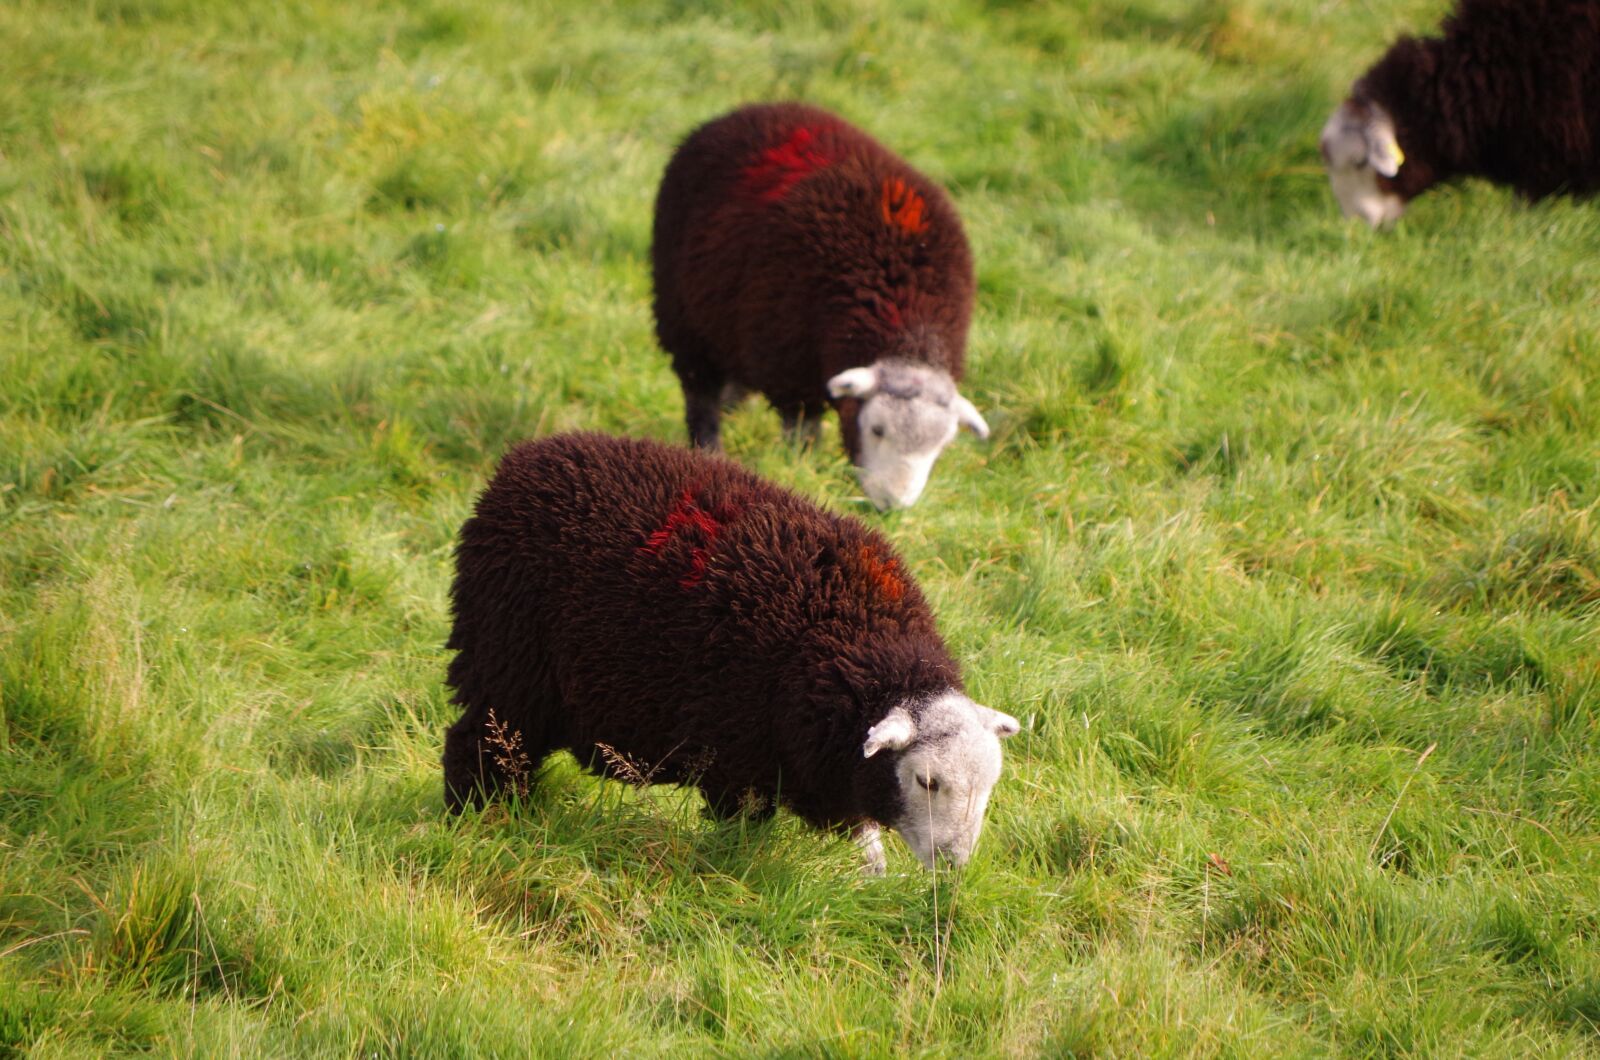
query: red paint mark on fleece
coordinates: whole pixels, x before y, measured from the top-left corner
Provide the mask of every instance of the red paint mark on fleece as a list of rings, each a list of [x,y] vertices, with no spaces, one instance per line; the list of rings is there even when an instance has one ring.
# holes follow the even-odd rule
[[[794,185],[809,175],[832,164],[834,159],[816,143],[817,129],[801,125],[796,128],[784,142],[763,151],[755,162],[743,168],[744,189],[766,202],[774,202],[783,198]]]
[[[899,562],[893,558],[885,559],[875,550],[868,546],[862,546],[858,553],[858,559],[863,573],[885,598],[893,602],[898,602],[903,598],[906,586],[899,572]]]
[[[692,547],[689,572],[678,582],[682,588],[693,588],[703,580],[709,558],[709,549],[723,528],[723,523],[697,505],[691,490],[686,489],[662,526],[649,535],[640,552],[657,556],[670,540],[681,531],[698,531],[704,543]]]
[[[923,217],[925,202],[924,197],[900,178],[885,178],[882,185],[881,212],[884,222],[899,228],[909,234],[921,234],[927,230],[929,224]]]

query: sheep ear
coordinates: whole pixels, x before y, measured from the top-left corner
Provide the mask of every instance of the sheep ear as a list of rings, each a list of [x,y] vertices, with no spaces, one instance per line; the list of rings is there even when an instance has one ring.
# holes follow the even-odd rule
[[[1375,172],[1387,178],[1395,177],[1405,158],[1396,137],[1392,120],[1377,103],[1346,100],[1331,114],[1321,133],[1320,147],[1326,163],[1333,169],[1355,169],[1367,165]]]
[[[1321,132],[1320,149],[1325,161],[1329,167],[1340,169],[1353,169],[1363,164],[1370,152],[1364,118],[1357,113],[1352,102],[1347,100],[1333,111]]]
[[[1020,731],[1021,725],[1018,719],[1010,715],[979,704],[974,704],[983,723],[1002,739],[1014,735]]]
[[[960,425],[966,427],[981,439],[988,439],[990,432],[987,423],[974,405],[967,399],[958,394],[953,400],[952,405]]]
[[[827,386],[829,394],[836,399],[849,397],[863,399],[869,397],[877,388],[876,372],[871,366],[852,368],[838,374],[829,380]]]
[[[885,748],[894,751],[903,750],[915,738],[916,728],[914,720],[904,709],[897,707],[890,711],[881,721],[870,728],[863,746],[863,758],[870,758]]]
[[[1404,161],[1405,156],[1398,143],[1392,127],[1387,121],[1377,121],[1370,126],[1368,131],[1369,147],[1369,162],[1373,170],[1380,175],[1387,178],[1394,178]]]

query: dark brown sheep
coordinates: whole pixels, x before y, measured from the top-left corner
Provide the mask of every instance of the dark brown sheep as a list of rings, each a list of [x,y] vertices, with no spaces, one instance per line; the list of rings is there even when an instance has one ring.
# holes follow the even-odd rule
[[[448,731],[443,758],[446,804],[454,811],[501,788],[508,778],[489,730],[491,716],[519,739],[531,767],[561,748],[598,773],[696,785],[718,816],[780,803],[818,827],[855,826],[872,868],[883,867],[878,823],[897,828],[926,865],[938,854],[963,863],[971,852],[1001,760],[998,739],[1018,730],[1015,719],[970,701],[918,587],[883,537],[852,519],[833,515],[715,455],[593,434],[572,434],[519,445],[507,454],[460,534],[447,682],[465,713]]]
[[[1555,193],[1590,194],[1600,189],[1600,0],[1461,0],[1435,39],[1401,38],[1357,83],[1322,131],[1321,146],[1335,194],[1347,216],[1359,216],[1375,227],[1398,218],[1410,200],[1441,181],[1476,175],[1513,188],[1532,201]]]
[[[958,392],[975,289],[970,251],[955,208],[940,188],[876,141],[833,114],[809,106],[787,103],[745,106],[696,129],[679,147],[666,168],[656,203],[652,251],[657,333],[683,386],[691,444],[717,449],[721,408],[751,390],[765,395],[791,431],[814,436],[829,404],[839,410],[842,437],[869,498],[880,508],[910,505],[920,495],[934,462],[962,424],[985,438],[989,427],[973,405]]]

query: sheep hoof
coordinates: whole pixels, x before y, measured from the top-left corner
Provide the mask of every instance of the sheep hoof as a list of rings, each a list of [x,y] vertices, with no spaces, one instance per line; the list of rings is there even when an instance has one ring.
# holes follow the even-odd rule
[[[886,874],[886,858],[882,842],[880,825],[869,822],[858,826],[854,837],[863,857],[862,872],[863,876],[872,877],[880,877]]]

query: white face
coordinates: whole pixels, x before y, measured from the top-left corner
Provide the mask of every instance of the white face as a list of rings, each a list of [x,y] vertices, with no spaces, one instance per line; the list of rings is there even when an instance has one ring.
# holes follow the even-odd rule
[[[1394,178],[1404,160],[1392,121],[1384,110],[1376,104],[1347,101],[1335,110],[1323,128],[1320,143],[1331,185],[1345,217],[1359,217],[1375,228],[1397,220],[1404,211],[1404,201],[1398,196],[1379,187],[1378,176]]]
[[[862,752],[868,758],[882,750],[896,751],[895,772],[901,796],[902,818],[889,823],[903,838],[926,867],[932,869],[940,858],[960,867],[968,861],[979,837],[988,800],[1001,771],[1000,739],[1014,734],[1021,727],[1015,718],[976,703],[951,689],[921,707],[914,717],[906,708],[895,707],[870,731]]]
[[[870,366],[847,370],[829,381],[829,391],[834,398],[855,397],[861,402],[857,415],[856,465],[862,487],[871,502],[880,510],[907,507],[919,499],[935,461],[963,425],[982,437],[988,436],[988,426],[972,404],[958,393],[952,380],[945,371],[913,362],[886,360]]]

